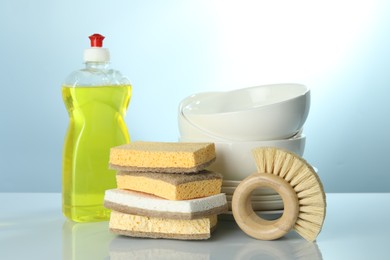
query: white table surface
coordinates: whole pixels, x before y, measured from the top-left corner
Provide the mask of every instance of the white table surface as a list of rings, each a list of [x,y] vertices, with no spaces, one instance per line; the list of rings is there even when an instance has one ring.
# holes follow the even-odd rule
[[[233,221],[220,221],[218,228],[210,240],[202,241],[184,241],[156,239],[142,239],[117,236],[109,232],[107,222],[81,224],[70,222],[63,217],[61,211],[61,195],[53,193],[0,193],[0,259],[120,259],[240,259],[308,259],[312,260],[321,259],[390,259],[390,193],[358,194],[327,194],[327,214],[323,229],[318,238],[316,244],[307,242],[294,232],[290,232],[286,237],[275,241],[262,241],[253,239],[244,234]]]

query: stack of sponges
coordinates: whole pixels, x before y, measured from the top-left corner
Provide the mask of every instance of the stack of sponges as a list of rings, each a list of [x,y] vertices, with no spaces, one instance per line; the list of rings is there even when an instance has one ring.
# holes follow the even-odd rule
[[[129,144],[112,148],[110,154],[110,168],[118,171],[116,176],[117,182],[117,189],[106,191],[104,202],[107,208],[112,209],[109,227],[112,232],[123,235],[139,237],[182,239],[208,239],[215,228],[217,223],[217,215],[227,211],[227,203],[225,194],[221,194],[222,178],[220,174],[205,170],[216,158],[214,143],[169,143],[147,142],[134,142]]]

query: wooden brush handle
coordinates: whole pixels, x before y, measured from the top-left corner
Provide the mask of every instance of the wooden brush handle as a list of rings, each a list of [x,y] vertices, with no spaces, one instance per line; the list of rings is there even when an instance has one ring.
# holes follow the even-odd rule
[[[232,209],[235,220],[241,229],[248,235],[257,239],[266,240],[272,240],[280,238],[293,228],[297,219],[299,211],[299,204],[296,192],[294,190],[289,183],[280,177],[267,173],[255,173],[244,179],[237,187],[233,195],[232,202]],[[283,215],[278,219],[269,221],[257,216],[252,207],[251,202],[251,193],[257,188],[261,188],[263,187],[272,188],[282,197],[284,205]]]

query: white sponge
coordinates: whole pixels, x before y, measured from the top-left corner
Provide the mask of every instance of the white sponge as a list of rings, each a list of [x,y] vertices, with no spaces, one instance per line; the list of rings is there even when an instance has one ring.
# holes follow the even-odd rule
[[[219,194],[207,197],[188,200],[167,200],[159,197],[144,193],[127,190],[115,189],[105,191],[104,203],[105,207],[119,212],[144,216],[177,219],[192,219],[201,218],[212,215],[220,214],[226,212],[228,208],[227,202],[225,194]]]

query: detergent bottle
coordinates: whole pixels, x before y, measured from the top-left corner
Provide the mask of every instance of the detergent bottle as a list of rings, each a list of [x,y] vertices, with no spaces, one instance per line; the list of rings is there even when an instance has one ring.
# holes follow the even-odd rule
[[[130,142],[128,130],[124,119],[132,93],[132,87],[128,79],[119,72],[110,68],[110,55],[108,49],[102,48],[104,36],[97,34],[89,36],[91,43],[91,48],[87,48],[84,52],[85,68],[75,71],[67,77],[62,86],[62,97],[69,115],[69,124],[65,138],[63,150],[62,175],[62,212],[69,219],[76,222],[89,222],[108,220],[111,211],[103,207],[103,202],[105,190],[116,188],[115,172],[108,168],[110,148]]]

